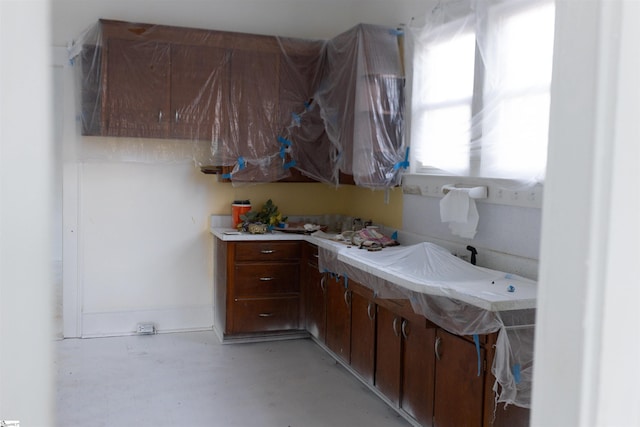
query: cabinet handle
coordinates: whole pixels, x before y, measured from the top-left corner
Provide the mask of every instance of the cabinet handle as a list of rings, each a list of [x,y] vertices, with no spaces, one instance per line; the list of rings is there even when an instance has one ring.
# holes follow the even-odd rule
[[[441,360],[440,349],[441,342],[441,338],[440,337],[436,337],[434,348],[435,354],[435,356],[437,360]]]
[[[260,277],[259,280],[262,281],[271,281],[275,279],[272,277]]]
[[[272,317],[275,315],[272,313],[260,313],[258,316],[263,318]]]
[[[344,300],[346,305],[349,306],[350,306],[350,290],[346,290],[344,294]]]
[[[177,109],[175,112],[175,123],[178,123],[179,119],[179,113]]]
[[[400,335],[400,334],[397,327],[398,317],[394,317],[393,324],[392,323],[393,329],[393,331],[395,335],[399,337]]]
[[[403,320],[401,325],[401,329],[402,335],[406,340],[408,337],[408,335],[406,327],[408,322],[406,321],[408,320]]]
[[[158,122],[160,123],[162,122],[163,114],[161,109],[158,114]]]
[[[315,253],[317,254],[313,254],[314,259],[315,258],[319,258],[319,254]]]
[[[271,254],[275,252],[275,250],[269,249],[264,249],[259,252],[262,254]]]
[[[372,314],[372,311],[373,303],[371,302],[368,303],[367,312],[368,318],[373,321],[375,317],[375,313]]]
[[[320,284],[321,289],[324,293],[326,290],[326,284],[325,286],[326,275],[324,275],[321,277]]]

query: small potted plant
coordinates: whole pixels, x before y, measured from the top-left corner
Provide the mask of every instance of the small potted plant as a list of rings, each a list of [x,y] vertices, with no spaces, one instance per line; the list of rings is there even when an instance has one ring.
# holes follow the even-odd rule
[[[260,211],[250,211],[239,217],[243,222],[237,227],[254,234],[263,234],[271,230],[280,223],[284,223],[287,219],[278,211],[278,207],[269,199],[262,207]]]

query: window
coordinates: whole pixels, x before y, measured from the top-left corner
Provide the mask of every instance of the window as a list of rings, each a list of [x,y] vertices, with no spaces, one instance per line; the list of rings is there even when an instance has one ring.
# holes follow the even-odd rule
[[[454,10],[445,3],[436,7],[424,27],[415,32],[414,73],[412,117],[412,153],[415,172],[542,181],[544,176],[546,158],[554,27],[554,4],[550,1],[533,0],[489,1],[476,0],[469,3],[466,11]],[[451,3],[459,6],[460,2]]]

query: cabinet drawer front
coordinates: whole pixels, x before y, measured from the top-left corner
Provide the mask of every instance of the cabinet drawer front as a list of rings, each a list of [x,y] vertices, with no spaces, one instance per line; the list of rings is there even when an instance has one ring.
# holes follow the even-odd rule
[[[244,300],[235,299],[234,304],[234,325],[232,333],[242,333],[263,332],[283,330],[292,330],[299,329],[299,301],[298,297],[293,297],[289,298],[275,298]]]
[[[300,258],[301,248],[300,242],[265,241],[267,242],[240,242],[235,245],[235,257],[236,261],[273,261],[296,260]]]
[[[260,264],[244,264],[235,266],[235,274],[234,293],[236,297],[247,296],[267,296],[275,294],[292,293],[299,293],[299,264],[295,263],[262,263]]]

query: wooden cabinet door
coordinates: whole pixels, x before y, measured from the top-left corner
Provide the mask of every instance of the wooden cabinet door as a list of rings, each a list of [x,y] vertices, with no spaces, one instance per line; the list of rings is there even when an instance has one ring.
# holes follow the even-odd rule
[[[357,292],[353,291],[351,297],[351,365],[355,371],[359,373],[368,383],[373,384],[374,379],[375,357],[375,337],[376,315],[376,306],[373,301]]]
[[[207,46],[194,46],[179,44],[172,44],[171,49],[171,137],[179,139],[202,140],[217,142],[223,141],[227,138],[229,90],[230,56],[230,50],[222,48]]]
[[[434,417],[434,426],[446,427],[451,426],[464,426],[473,427],[482,425],[484,371],[478,377],[478,356],[476,347],[473,342],[451,334],[441,329],[437,329],[436,342],[436,363]],[[481,368],[484,364],[484,349],[480,348]]]
[[[402,344],[400,331],[402,318],[382,306],[377,306],[377,313],[376,365],[375,372],[375,386],[395,404],[399,404],[400,393]]]
[[[408,320],[403,320],[401,329],[403,338],[403,353],[402,394],[400,406],[424,426],[431,426],[433,413],[435,364],[435,358],[434,347],[436,331],[436,327],[421,316],[417,316]]]
[[[102,107],[106,136],[118,136],[164,138],[169,134],[170,97],[170,44],[146,41],[142,42],[112,38],[106,41],[107,47],[106,88]]]
[[[272,52],[265,52],[234,49],[231,54],[230,65],[230,101],[229,106],[231,114],[229,118],[231,145],[225,153],[227,159],[235,160],[239,155],[251,160],[273,155],[278,152],[279,144],[276,138],[281,127],[279,105],[279,54]]]
[[[304,304],[305,308],[305,327],[309,333],[321,342],[325,342],[326,338],[326,292],[325,275],[319,272],[317,265],[307,262],[304,268],[305,272],[303,281],[305,300]]]
[[[345,287],[345,279],[343,277],[338,280],[329,277],[327,284],[327,319],[326,342],[327,346],[335,353],[346,362],[350,362],[351,324],[351,291]]]

